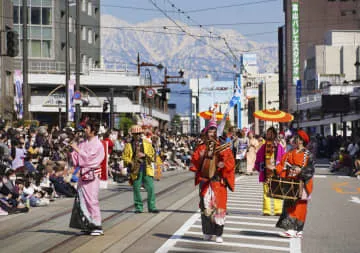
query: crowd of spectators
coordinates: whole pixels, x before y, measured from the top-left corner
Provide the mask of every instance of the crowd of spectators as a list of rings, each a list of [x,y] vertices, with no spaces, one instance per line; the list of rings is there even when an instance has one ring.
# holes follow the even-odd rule
[[[28,212],[30,208],[48,205],[58,198],[76,196],[76,187],[80,169],[73,166],[69,155],[71,150],[70,142],[81,142],[84,138],[82,129],[76,130],[70,127],[60,129],[56,126],[49,128],[48,126],[30,127],[19,126],[18,128],[1,126],[0,131],[0,215]],[[147,136],[153,142],[155,150],[161,161],[161,170],[187,169],[190,163],[191,153],[196,144],[197,138],[192,136],[173,136],[155,129]],[[110,181],[122,183],[128,180],[128,171],[123,166],[121,155],[126,142],[129,141],[130,135],[121,135],[122,131],[102,129],[101,136],[102,140],[107,142],[109,158],[108,166]]]

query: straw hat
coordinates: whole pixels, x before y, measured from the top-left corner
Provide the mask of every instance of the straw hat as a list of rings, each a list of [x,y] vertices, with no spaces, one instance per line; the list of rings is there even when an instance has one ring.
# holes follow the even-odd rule
[[[134,134],[139,133],[143,133],[144,131],[142,127],[138,125],[133,125],[131,128],[131,133]]]

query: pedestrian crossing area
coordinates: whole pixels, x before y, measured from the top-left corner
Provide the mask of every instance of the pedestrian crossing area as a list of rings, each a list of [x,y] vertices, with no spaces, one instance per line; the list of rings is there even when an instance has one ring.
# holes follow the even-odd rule
[[[157,253],[174,252],[244,252],[254,253],[261,252],[286,252],[297,253],[301,252],[301,239],[297,238],[283,238],[279,236],[280,229],[274,227],[279,217],[273,216],[262,216],[262,204],[263,188],[262,184],[258,183],[258,176],[241,176],[237,178],[235,192],[228,192],[227,213],[223,236],[224,243],[215,243],[215,237],[210,241],[204,241],[203,238],[200,213],[198,212],[188,219],[182,227],[156,251]]]

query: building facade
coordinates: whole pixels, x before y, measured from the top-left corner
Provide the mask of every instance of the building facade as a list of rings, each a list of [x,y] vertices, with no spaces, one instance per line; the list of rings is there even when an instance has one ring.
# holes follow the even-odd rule
[[[296,96],[310,94],[314,88],[309,82],[309,86],[304,86],[304,73],[308,47],[323,43],[325,34],[330,30],[360,30],[360,1],[332,0],[302,1],[304,0],[284,0],[285,26],[279,29],[279,58],[279,68],[281,68],[280,85],[284,96],[282,96],[280,107],[285,110],[292,112],[296,111]],[[295,89],[297,84],[299,85],[298,90]]]
[[[312,134],[333,135],[339,134],[344,135],[355,135],[359,134],[360,118],[360,78],[359,74],[360,62],[360,30],[355,31],[337,30],[326,33],[324,40],[324,44],[320,44],[309,48],[307,56],[306,67],[304,73],[304,80],[305,86],[316,92],[301,97],[298,105],[299,127],[307,128]],[[349,95],[349,106],[348,110],[341,113],[326,113],[327,108],[323,108],[323,95]]]
[[[12,120],[14,105],[14,100],[13,70],[13,58],[5,56],[0,56],[0,94],[2,102],[0,105],[0,118],[7,120]],[[13,28],[13,22],[12,11],[13,7],[10,0],[4,0],[0,2],[0,18],[1,44],[1,55],[6,55],[6,44],[5,46],[6,31]]]
[[[41,72],[47,68],[53,71],[65,71],[65,58],[66,32],[65,34],[66,16],[65,14],[66,8],[65,0],[34,0],[28,2],[28,24],[29,72]],[[80,22],[81,36],[80,46],[81,56],[81,62],[84,68],[87,66],[95,67],[100,65],[101,48],[100,47],[100,0],[81,0]],[[75,24],[76,18],[76,6],[73,1],[69,1],[69,51],[71,70],[74,71],[75,61],[76,28]],[[14,29],[19,32],[20,48],[22,48],[22,25],[23,21],[22,0],[12,0],[14,6],[13,13]],[[22,49],[16,60],[16,67],[21,70],[22,56]]]

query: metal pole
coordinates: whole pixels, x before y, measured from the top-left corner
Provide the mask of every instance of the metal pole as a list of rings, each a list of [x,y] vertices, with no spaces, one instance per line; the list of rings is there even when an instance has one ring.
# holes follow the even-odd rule
[[[61,124],[61,104],[59,104],[59,110],[58,108],[59,112],[59,129],[62,129]]]
[[[76,0],[76,78],[75,91],[80,91],[80,59],[81,55],[80,50],[80,37],[81,33],[80,24],[80,14],[81,2],[80,0]],[[80,120],[80,105],[76,103],[75,108],[75,119],[76,127],[78,127]]]
[[[29,101],[30,103],[29,95],[28,78],[28,44],[27,35],[28,15],[27,0],[23,0],[22,2],[23,20],[23,33],[22,37],[23,45],[22,51],[23,49],[23,104],[24,116],[25,120],[30,118],[29,107]]]
[[[69,0],[65,0],[65,17],[66,15],[65,30],[66,35],[65,40],[66,40],[65,49],[65,76],[65,87],[66,91],[65,92],[66,96],[65,100],[66,98],[66,122],[69,122],[69,100],[70,102],[69,93],[69,86],[70,72],[69,53]]]
[[[197,102],[196,100],[197,104],[196,108],[197,125],[197,133],[200,133],[200,117],[197,116],[197,113],[198,115],[200,109],[199,108],[199,104],[200,96],[199,98],[200,93],[199,88],[199,78],[196,80],[198,81],[197,84]]]
[[[114,126],[114,88],[110,88],[110,116],[109,125],[109,129],[112,129]]]

